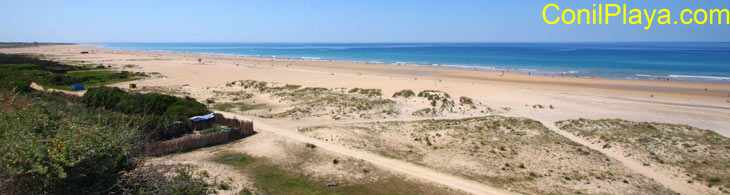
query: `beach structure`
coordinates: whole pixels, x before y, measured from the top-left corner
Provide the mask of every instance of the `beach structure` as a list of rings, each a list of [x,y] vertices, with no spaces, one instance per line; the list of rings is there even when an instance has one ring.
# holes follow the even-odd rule
[[[71,88],[73,90],[83,90],[85,89],[84,84],[74,84],[76,85],[72,85]]]
[[[87,51],[84,51],[80,52],[80,54],[89,54],[89,52]]]
[[[137,85],[133,83],[131,84],[129,84],[129,88],[132,89],[137,88]]]
[[[207,129],[212,127],[215,121],[215,115],[212,113],[209,114],[201,116],[197,116],[191,117],[189,120],[191,121],[193,128],[191,129],[196,130],[200,130]]]
[[[198,128],[198,126],[211,125],[206,128],[210,128],[216,123],[216,129],[220,131],[219,133],[203,134],[197,134],[187,135],[164,141],[145,144],[141,152],[142,152],[146,155],[159,156],[167,154],[185,151],[229,142],[255,134],[252,121],[248,120],[241,120],[233,118],[226,118],[221,115],[216,116],[212,113],[207,115],[191,117],[190,119],[193,123],[194,128]],[[180,124],[176,124],[174,128],[178,128]]]

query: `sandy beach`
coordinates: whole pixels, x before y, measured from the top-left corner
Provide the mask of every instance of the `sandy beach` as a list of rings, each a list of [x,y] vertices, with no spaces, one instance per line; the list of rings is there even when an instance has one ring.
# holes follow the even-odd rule
[[[641,162],[627,156],[620,149],[603,147],[599,144],[561,130],[553,125],[558,121],[574,119],[621,119],[631,121],[682,124],[713,131],[730,138],[730,84],[632,80],[619,80],[596,78],[554,77],[448,68],[354,63],[349,62],[278,59],[179,53],[103,49],[90,45],[80,44],[0,49],[0,53],[15,53],[42,54],[48,59],[65,62],[78,62],[108,65],[118,70],[151,73],[158,76],[132,82],[115,84],[119,88],[127,88],[129,83],[135,83],[139,87],[164,87],[180,89],[200,101],[217,97],[213,91],[229,91],[244,90],[225,85],[236,81],[249,80],[332,89],[343,88],[382,89],[383,99],[394,99],[400,112],[410,112],[428,107],[428,102],[423,100],[390,98],[393,93],[406,89],[415,91],[436,90],[447,93],[456,99],[462,96],[471,98],[485,109],[494,109],[496,114],[508,117],[524,117],[540,122],[556,133],[616,160],[632,172],[652,179],[663,186],[676,192],[688,194],[717,193],[697,183],[687,183],[684,175],[658,168],[643,166]],[[393,117],[349,118],[333,120],[334,116],[295,118],[257,118],[245,112],[230,114],[238,117],[251,118],[258,123],[266,124],[269,130],[262,130],[266,136],[296,132],[301,127],[317,125],[395,121],[408,121],[433,118],[444,119],[485,116],[490,114],[474,111],[454,112],[432,117],[421,117],[409,114],[400,114]],[[265,103],[273,106],[268,111],[282,109],[288,106],[270,99],[265,95],[256,94],[252,101]],[[489,193],[493,190],[460,188],[458,180],[452,179],[440,184],[474,193]],[[388,169],[407,174],[417,174],[417,169],[399,167]],[[389,162],[368,156],[375,159],[369,161],[376,165],[386,167]],[[313,138],[324,137],[330,133],[313,132],[305,135]],[[336,143],[326,147],[340,145],[359,152],[366,149],[354,149],[347,143]],[[341,148],[333,149],[338,154],[348,155],[348,151]],[[433,170],[444,172],[448,167],[441,169],[436,161]],[[357,158],[364,154],[354,153],[351,157]],[[343,134],[340,136],[354,136],[354,134]],[[283,136],[298,136],[306,134],[291,135],[287,134]],[[612,192],[598,190],[590,192]],[[306,141],[306,137],[296,139]]]
[[[353,87],[382,89],[385,95],[404,89],[420,90],[433,89],[444,91],[456,96],[468,96],[493,105],[512,108],[510,115],[533,118],[543,121],[553,121],[578,118],[618,118],[630,120],[680,123],[709,129],[730,137],[730,105],[727,101],[730,93],[730,84],[600,79],[532,76],[522,74],[410,66],[398,66],[321,61],[289,60],[210,55],[100,49],[90,45],[61,45],[55,46],[3,49],[2,53],[29,53],[49,55],[55,60],[66,61],[81,61],[115,66],[124,70],[146,72],[158,72],[166,77],[162,79],[151,79],[134,82],[141,86],[164,86],[189,85],[194,89],[216,87],[228,82],[246,79],[326,88]],[[538,111],[524,105],[553,104],[557,109],[545,111]],[[129,63],[140,67],[125,68]],[[91,54],[80,54],[81,51],[91,51]],[[206,94],[195,94],[201,98]]]

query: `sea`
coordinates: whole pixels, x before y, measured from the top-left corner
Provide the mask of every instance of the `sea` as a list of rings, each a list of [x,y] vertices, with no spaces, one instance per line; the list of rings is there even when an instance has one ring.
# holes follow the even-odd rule
[[[379,64],[401,66],[420,66],[454,68],[475,70],[515,72],[540,76],[600,78],[639,80],[683,81],[721,83],[730,83],[730,43],[720,42],[664,42],[660,43],[98,43],[99,47],[111,49],[156,51],[182,53],[196,53],[222,55],[288,59],[356,62],[368,64]]]

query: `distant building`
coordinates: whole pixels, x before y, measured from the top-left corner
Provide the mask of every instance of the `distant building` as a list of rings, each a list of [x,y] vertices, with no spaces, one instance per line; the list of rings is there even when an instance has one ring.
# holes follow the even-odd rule
[[[195,116],[190,118],[193,128],[193,130],[200,130],[207,129],[212,127],[214,123],[215,115],[212,113],[209,114],[201,116]]]

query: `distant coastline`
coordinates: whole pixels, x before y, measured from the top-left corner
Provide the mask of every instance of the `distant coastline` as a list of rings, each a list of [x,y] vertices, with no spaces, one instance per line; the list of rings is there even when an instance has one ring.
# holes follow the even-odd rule
[[[691,82],[730,83],[730,45],[719,43],[371,43],[221,43],[103,43],[94,45],[100,48],[111,49],[203,54],[229,56],[321,61],[337,61],[367,64],[400,65],[450,68],[489,71],[501,71],[543,76],[617,79],[622,80],[675,81]]]

